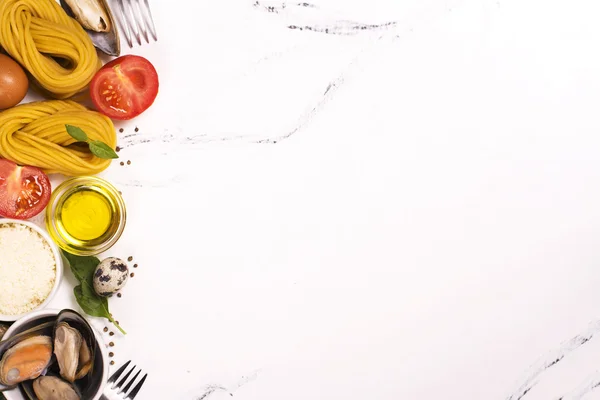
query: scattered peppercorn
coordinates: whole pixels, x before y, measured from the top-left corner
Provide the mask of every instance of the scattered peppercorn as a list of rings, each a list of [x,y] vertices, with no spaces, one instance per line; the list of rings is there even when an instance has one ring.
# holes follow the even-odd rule
[[[121,127],[119,130],[120,133],[123,133],[124,131],[123,127],[122,129]]]
[[[135,132],[139,132],[139,128],[137,126],[135,129]]]
[[[118,145],[116,148],[116,152],[120,152],[121,149]]]
[[[118,298],[121,298],[122,296],[121,292],[120,294],[119,292],[117,295]]]
[[[120,321],[115,321],[116,323],[116,325],[120,325],[119,322]]]
[[[110,342],[109,345],[110,347],[114,347],[115,343],[114,345],[114,342]]]
[[[112,353],[111,351],[109,354],[109,357],[113,357],[114,355],[113,351]]]
[[[125,165],[124,162],[120,162],[120,165],[123,166]]]
[[[130,263],[133,259],[133,257],[131,256],[130,257],[129,255],[128,260]]]
[[[110,336],[114,336],[114,332],[111,331],[109,334]]]
[[[104,332],[108,332],[108,328],[106,326],[104,329]]]
[[[130,277],[134,278],[132,277],[134,277],[134,273],[132,272],[130,275]]]
[[[132,267],[137,268],[138,266],[138,264],[134,264],[134,266]]]
[[[112,361],[111,360],[110,365],[114,365],[115,363],[116,362]]]

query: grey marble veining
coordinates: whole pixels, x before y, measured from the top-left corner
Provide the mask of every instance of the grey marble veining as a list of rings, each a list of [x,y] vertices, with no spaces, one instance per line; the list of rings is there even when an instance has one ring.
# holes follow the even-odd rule
[[[593,284],[597,262],[597,155],[598,59],[592,49],[599,32],[591,15],[600,9],[589,0],[570,5],[537,1],[462,1],[288,2],[246,1],[188,4],[184,14],[159,4],[160,47],[144,49],[161,72],[161,94],[152,113],[138,121],[121,124],[120,156],[133,161],[131,167],[114,167],[106,174],[143,208],[131,219],[150,232],[148,213],[164,214],[164,203],[193,200],[196,210],[181,221],[163,220],[159,229],[171,232],[194,227],[194,236],[170,240],[176,267],[195,277],[184,282],[155,273],[154,280],[182,285],[164,309],[184,317],[176,302],[182,297],[206,317],[193,361],[159,348],[157,357],[185,364],[191,376],[184,374],[186,398],[198,400],[333,398],[338,391],[350,399],[425,399],[588,400],[600,395],[597,355],[600,350]],[[157,235],[141,236],[159,266],[173,261],[158,250],[163,244]],[[169,380],[180,376],[167,370]]]

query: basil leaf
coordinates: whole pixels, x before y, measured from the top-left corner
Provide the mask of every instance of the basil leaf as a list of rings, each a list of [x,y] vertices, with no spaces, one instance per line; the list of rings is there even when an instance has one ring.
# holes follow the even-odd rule
[[[81,282],[85,281],[93,286],[93,276],[94,272],[100,261],[97,257],[89,257],[77,256],[64,252],[65,256],[69,262],[71,270],[80,283]]]
[[[90,316],[105,318],[115,325],[123,334],[127,333],[117,324],[109,310],[108,303],[108,299],[97,294],[93,287],[93,278],[95,270],[100,262],[99,258],[93,257],[76,256],[63,251],[66,260],[70,266],[71,271],[81,284],[74,288],[74,294],[77,302],[83,311]]]
[[[114,159],[119,158],[115,151],[111,147],[104,143],[100,141],[89,141],[89,148],[92,154],[99,158],[106,159]]]
[[[85,132],[81,128],[74,126],[66,124],[65,126],[68,134],[76,140],[80,142],[88,142],[90,152],[94,155],[99,158],[106,159],[115,159],[119,158],[115,151],[109,146],[105,143],[101,141],[95,140],[90,140]]]
[[[80,142],[86,142],[88,141],[88,137],[87,135],[81,128],[67,124],[65,126],[68,134],[76,140]]]
[[[102,298],[98,296],[90,296],[89,291],[84,289],[88,286],[85,285],[78,285],[74,290],[75,297],[79,305],[85,313],[91,316],[105,318],[109,318],[110,316],[108,312],[108,304],[106,298]]]

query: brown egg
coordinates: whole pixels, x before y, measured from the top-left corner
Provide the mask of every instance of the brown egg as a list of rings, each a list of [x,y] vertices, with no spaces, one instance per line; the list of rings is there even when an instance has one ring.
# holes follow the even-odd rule
[[[0,110],[12,107],[20,103],[26,95],[29,85],[28,79],[24,71],[20,65],[12,59],[4,54],[0,54]]]

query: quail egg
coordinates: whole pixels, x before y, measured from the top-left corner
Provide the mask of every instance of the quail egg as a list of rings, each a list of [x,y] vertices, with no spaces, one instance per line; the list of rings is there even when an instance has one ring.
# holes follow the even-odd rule
[[[124,287],[128,279],[129,270],[126,262],[118,258],[111,257],[100,262],[95,271],[93,279],[93,284],[95,292],[99,295],[105,297],[110,297]]]

